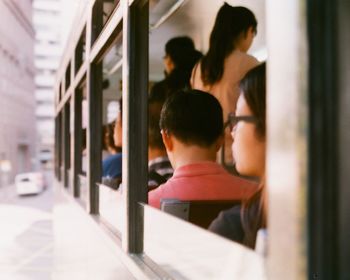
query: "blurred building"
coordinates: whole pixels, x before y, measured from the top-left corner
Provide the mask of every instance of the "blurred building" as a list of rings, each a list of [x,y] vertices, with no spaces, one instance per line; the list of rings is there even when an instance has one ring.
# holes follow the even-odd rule
[[[32,0],[2,0],[0,3],[0,186],[12,180],[14,175],[17,173],[29,170],[32,168],[33,159],[35,151],[35,116],[34,112],[35,106],[34,91],[35,87],[34,82],[34,58],[33,54],[35,35],[32,23]]]
[[[36,87],[35,92],[37,107],[36,106],[37,129],[37,151],[38,159],[42,162],[51,161],[53,156],[54,132],[54,94],[53,87],[56,73],[66,41],[71,25],[81,1],[82,0],[67,1],[69,0],[33,0],[33,21],[35,32],[35,65],[36,69],[35,84]]]
[[[61,13],[60,0],[33,0],[33,22],[35,30],[35,65],[36,69],[35,86],[37,129],[37,150],[40,161],[50,160],[54,134],[54,126],[52,120],[54,116],[54,110],[53,87],[56,71],[58,67],[62,49],[60,42],[60,19]]]

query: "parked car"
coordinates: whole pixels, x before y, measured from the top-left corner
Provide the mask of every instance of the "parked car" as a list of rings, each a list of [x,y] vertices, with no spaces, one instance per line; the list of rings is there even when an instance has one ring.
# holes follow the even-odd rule
[[[53,158],[53,152],[47,149],[46,149],[39,151],[38,158],[41,163],[43,163],[52,162]]]
[[[31,173],[26,173],[18,174],[15,178],[15,185],[17,194],[19,195],[38,194],[42,192],[45,188],[46,187],[44,175],[42,173],[38,172],[29,172]]]

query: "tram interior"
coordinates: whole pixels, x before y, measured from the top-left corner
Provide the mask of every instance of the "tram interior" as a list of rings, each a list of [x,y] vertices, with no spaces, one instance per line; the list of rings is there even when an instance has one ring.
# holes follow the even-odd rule
[[[129,186],[123,194],[123,183],[118,189],[104,182],[103,175],[99,179],[98,165],[87,158],[97,158],[91,142],[99,146],[93,138],[101,137],[103,142],[104,134],[94,135],[101,128],[117,120],[121,109],[119,101],[122,96],[123,79],[132,83],[122,72],[124,66],[144,65],[144,61],[127,61],[133,54],[128,53],[123,55],[122,51],[133,51],[134,46],[123,45],[124,16],[130,21],[129,15],[122,14],[133,10],[127,6],[121,7],[123,2],[118,0],[94,1],[91,8],[92,18],[85,19],[85,25],[75,48],[75,56],[67,58],[56,88],[58,101],[56,150],[57,150],[56,176],[63,188],[71,188],[71,179],[67,180],[67,173],[74,173],[69,157],[76,160],[70,146],[74,144],[79,148],[73,147],[75,154],[81,154],[78,171],[78,191],[74,196],[90,216],[113,233],[122,253],[137,258],[140,266],[148,262],[157,275],[165,279],[266,279],[265,263],[266,251],[254,251],[211,232],[158,210],[145,203],[147,197],[134,194],[142,188]],[[310,229],[307,219],[314,216],[319,217],[318,213],[305,217],[311,209],[304,209],[314,198],[305,193],[316,188],[308,181],[307,176],[319,177],[313,174],[309,175],[313,158],[306,168],[310,155],[300,156],[301,150],[311,138],[317,136],[319,131],[310,136],[305,126],[314,121],[305,111],[320,110],[317,106],[312,107],[306,100],[314,89],[306,89],[309,84],[313,84],[324,78],[328,89],[335,83],[332,78],[320,76],[316,82],[309,77],[309,70],[323,70],[328,64],[328,47],[318,49],[321,63],[319,68],[306,59],[309,54],[306,49],[311,46],[309,37],[319,36],[323,39],[322,31],[330,33],[328,29],[309,34],[304,29],[316,30],[316,26],[309,26],[314,16],[306,12],[295,2],[286,8],[281,4],[273,11],[273,4],[263,0],[150,0],[149,21],[148,79],[149,91],[154,83],[165,79],[164,66],[165,45],[169,39],[180,36],[189,36],[194,42],[195,48],[204,54],[208,51],[209,38],[218,10],[225,2],[233,6],[245,6],[253,12],[258,22],[256,35],[248,53],[262,62],[270,60],[268,79],[281,79],[274,88],[269,89],[269,122],[272,114],[281,129],[273,134],[290,134],[293,139],[278,149],[285,149],[287,153],[280,156],[289,164],[282,166],[280,158],[274,159],[268,154],[268,164],[275,184],[284,186],[284,190],[275,192],[269,185],[269,197],[276,204],[270,203],[269,222],[275,220],[274,228],[269,224],[269,232],[275,233],[274,242],[268,242],[265,235],[263,240],[273,252],[275,263],[287,272],[287,266],[298,267],[296,263],[284,264],[284,253],[295,258],[290,262],[306,263],[309,256],[304,251],[309,241],[305,235]],[[102,94],[102,119],[98,113],[96,118],[102,122],[97,125],[93,121],[94,115],[88,112],[100,113],[100,100],[94,96],[96,92]],[[73,102],[70,79],[74,79],[74,88],[79,107]],[[291,119],[294,126],[286,133],[283,121]],[[282,57],[293,61],[290,70],[283,63]],[[130,70],[137,81],[145,79],[141,74]],[[290,100],[284,107],[285,96],[279,95],[281,87]],[[137,30],[144,30],[131,20],[128,24]],[[128,35],[133,43],[145,35],[140,36]],[[67,125],[67,116],[74,116],[74,124]],[[129,109],[140,108],[138,104],[131,104],[129,95]],[[325,98],[317,93],[314,98],[319,98],[322,106]],[[280,46],[278,41],[281,36],[287,40]],[[77,118],[80,122],[80,132],[76,133]],[[332,151],[325,159],[334,160]],[[131,5],[143,1],[124,1]],[[318,205],[329,204],[327,198]],[[130,88],[124,87],[125,94],[129,94]],[[279,27],[281,15],[286,17]],[[290,166],[307,170],[291,170]],[[266,32],[267,14],[270,23]],[[292,271],[292,276],[298,275],[299,271]],[[101,160],[106,156],[101,149]],[[91,39],[91,49],[88,43],[86,38]],[[267,37],[270,52],[267,54]],[[284,88],[291,78],[292,83]],[[326,232],[318,239],[323,240]],[[132,136],[144,135],[138,132]],[[286,186],[286,180],[293,181]],[[129,243],[136,247],[129,249]],[[97,110],[92,109],[97,102]],[[284,192],[288,188],[294,191]],[[77,73],[71,74],[72,68]],[[76,136],[80,143],[75,143]],[[293,155],[292,159],[288,158],[289,154]],[[281,224],[276,226],[277,219]],[[327,52],[324,59],[322,53]],[[325,251],[320,245],[320,251]],[[102,65],[102,78],[100,71]]]
[[[164,79],[164,69],[163,58],[165,54],[165,45],[168,40],[174,37],[183,36],[189,36],[194,42],[196,49],[205,54],[208,49],[210,33],[214,24],[215,19],[217,12],[225,1],[203,1],[199,0],[179,1],[170,1],[151,1],[150,10],[149,59],[149,79],[150,83],[154,83]],[[206,233],[197,233],[196,237],[189,229],[184,227],[175,220],[170,221],[161,216],[157,216],[154,210],[148,207],[144,207],[145,223],[145,240],[146,242],[145,253],[153,259],[160,263],[165,263],[166,259],[170,263],[180,262],[183,266],[186,261],[178,256],[189,254],[193,258],[202,258],[201,251],[193,248],[199,247],[206,242]],[[267,55],[265,25],[265,1],[261,0],[252,0],[246,1],[228,0],[227,3],[233,6],[243,6],[252,10],[256,17],[258,23],[256,36],[251,47],[248,52],[262,62],[267,60]],[[221,256],[215,252],[219,252],[225,254],[225,244],[218,242],[216,249],[211,248],[216,260],[211,262],[218,265]],[[188,206],[181,206],[170,211],[178,217],[182,217]],[[154,227],[155,224],[161,224],[169,229],[163,231],[158,227]],[[176,279],[182,279],[183,275],[177,275],[178,271],[174,273]],[[205,209],[196,208],[204,215]],[[171,249],[176,253],[170,254]],[[188,216],[184,220],[191,220]],[[164,252],[166,246],[169,251]],[[195,223],[200,224],[199,219]],[[179,231],[184,233],[179,235]],[[161,247],[158,243],[163,243]],[[179,5],[177,9],[173,8]],[[177,240],[175,243],[171,240]]]
[[[207,52],[210,34],[218,9],[222,6],[223,1],[208,1],[204,2],[200,0],[178,1],[168,0],[166,1],[150,1],[150,16],[149,21],[150,25],[149,38],[149,87],[164,78],[164,67],[163,63],[164,49],[166,42],[173,37],[182,36],[188,36],[193,39],[196,49],[203,53]],[[115,40],[112,46],[102,58],[103,76],[102,89],[103,93],[102,110],[102,126],[104,127],[116,121],[120,110],[118,101],[122,96],[122,39],[120,35]],[[254,56],[260,61],[265,61],[267,57],[265,27],[265,2],[260,0],[240,1],[232,1],[225,1],[231,5],[237,6],[241,5],[251,9],[254,13],[258,21],[257,34],[248,53]],[[116,205],[121,204],[121,197],[118,198],[119,201],[111,201],[110,196],[116,198],[115,194],[111,195],[111,190],[104,185],[109,185],[109,181],[102,176],[100,182],[100,215],[121,232],[121,225],[116,225],[115,221],[118,220],[115,215],[118,211],[110,211],[111,207],[114,209]],[[118,1],[104,1],[103,10],[103,24],[105,24]],[[82,109],[83,130],[86,126],[87,115],[86,100],[86,85],[81,85],[81,93],[83,97],[83,111]],[[86,188],[83,187],[87,182],[81,184],[81,200],[86,201]],[[81,56],[83,61],[84,55],[84,43],[81,38]],[[111,155],[104,150],[101,155],[102,160],[106,158],[106,154]],[[84,176],[81,176],[81,181],[84,182]],[[105,136],[103,131],[102,142]]]
[[[107,224],[111,225],[111,230],[117,230],[117,233],[121,231],[121,226],[120,221],[122,220],[121,215],[122,212],[121,207],[122,203],[120,193],[115,191],[121,182],[121,175],[117,175],[117,178],[115,178],[105,171],[104,164],[112,157],[121,153],[121,138],[120,131],[117,132],[118,143],[115,142],[115,130],[117,125],[121,124],[121,103],[119,102],[122,98],[122,41],[119,36],[102,60],[102,73],[103,77],[102,86],[102,136],[103,148],[101,156],[103,164],[102,169],[102,176],[99,187],[100,191],[99,199],[100,209],[100,216],[104,219]]]
[[[163,79],[163,72],[164,68],[162,58],[164,55],[164,46],[169,39],[179,36],[188,36],[193,39],[197,49],[203,53],[207,52],[210,33],[214,23],[217,12],[224,1],[218,1],[212,0],[204,2],[200,0],[178,1],[157,1],[152,5],[151,1],[150,20],[149,53],[149,71],[150,81],[157,81]],[[248,53],[254,56],[261,61],[265,61],[267,57],[265,29],[265,1],[259,0],[239,1],[231,0],[225,2],[233,6],[243,6],[248,8],[253,11],[258,21],[257,34]],[[179,1],[184,3],[172,13],[168,14]],[[167,15],[169,16],[165,21],[164,16]]]

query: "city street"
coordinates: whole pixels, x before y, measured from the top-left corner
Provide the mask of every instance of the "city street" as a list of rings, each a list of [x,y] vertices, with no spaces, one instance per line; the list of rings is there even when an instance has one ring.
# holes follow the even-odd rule
[[[82,279],[86,280],[99,279],[135,279],[121,262],[116,251],[115,244],[103,241],[97,233],[96,227],[85,215],[80,206],[53,205],[57,200],[53,193],[53,173],[47,173],[48,188],[38,195],[28,196],[17,196],[14,185],[0,188],[0,280],[51,280]],[[79,229],[72,232],[72,228]]]
[[[47,189],[38,195],[24,196],[17,196],[14,184],[0,188],[0,226],[1,230],[0,247],[0,271],[1,279],[17,280],[28,279],[42,280],[51,279],[51,275],[53,266],[53,240],[52,217],[53,198],[52,185],[52,172],[46,174],[48,185]]]

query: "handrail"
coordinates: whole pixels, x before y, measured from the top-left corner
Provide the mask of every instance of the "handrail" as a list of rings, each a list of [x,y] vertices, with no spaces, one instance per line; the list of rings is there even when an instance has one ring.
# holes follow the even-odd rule
[[[150,31],[152,31],[156,29],[160,26],[170,17],[188,0],[179,0],[172,6],[171,7],[155,24],[151,25],[150,26]]]

